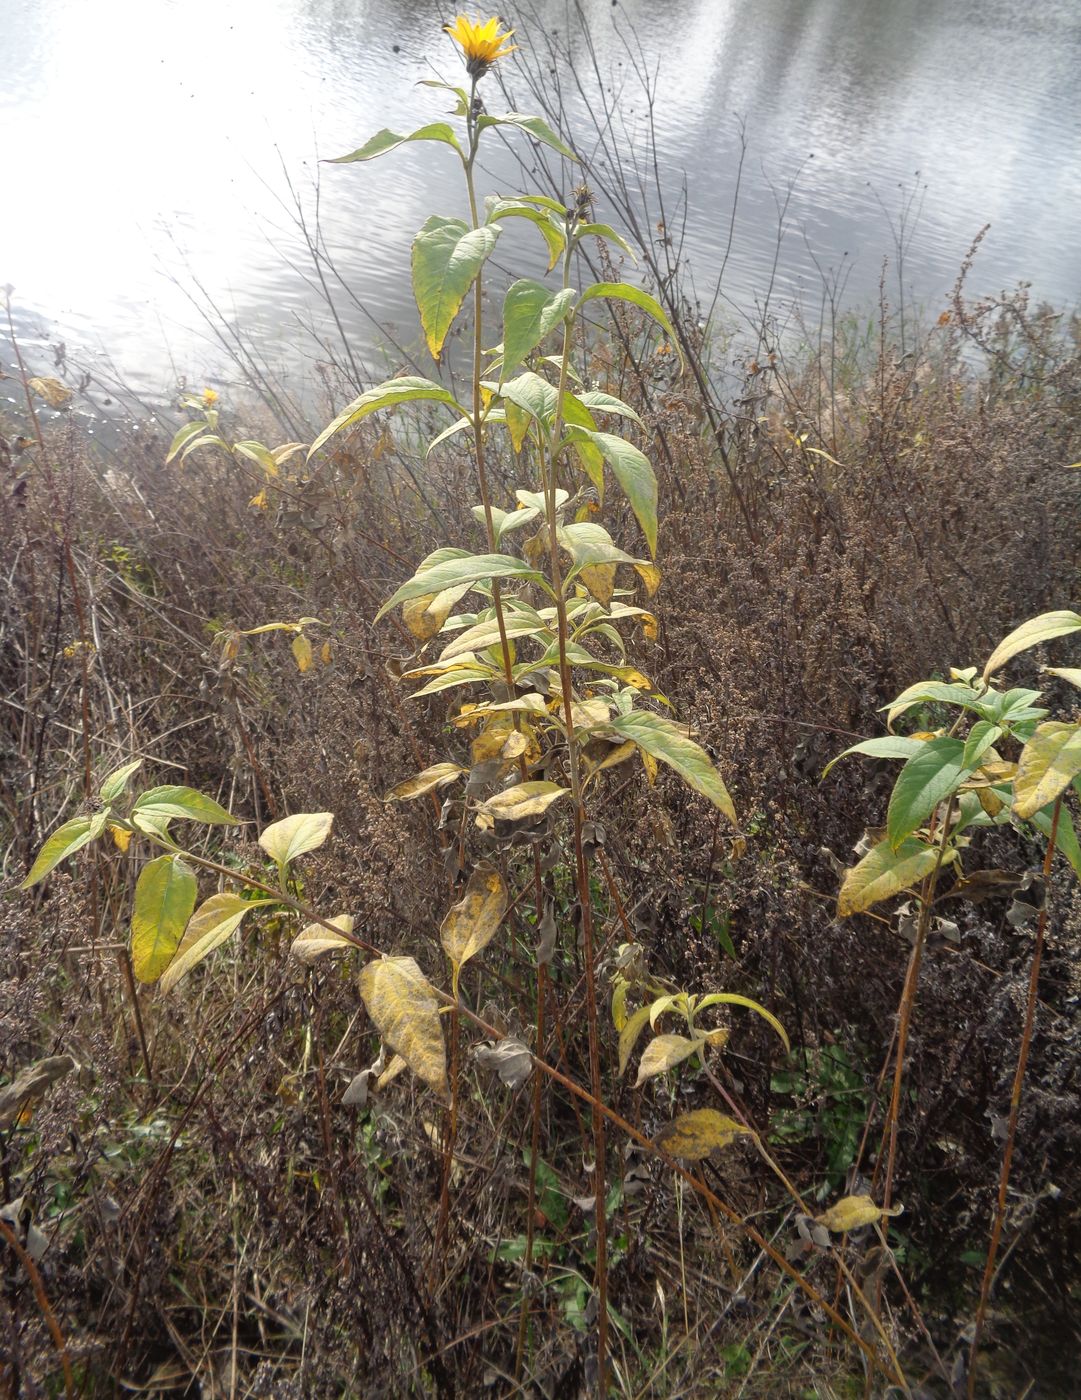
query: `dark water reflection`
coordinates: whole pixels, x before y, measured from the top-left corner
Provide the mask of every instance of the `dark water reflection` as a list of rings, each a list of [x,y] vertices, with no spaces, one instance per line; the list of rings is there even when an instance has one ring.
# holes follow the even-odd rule
[[[0,230],[0,282],[16,283],[20,331],[39,348],[50,336],[111,356],[122,376],[149,395],[167,393],[179,373],[203,379],[222,367],[223,353],[199,307],[213,302],[212,323],[239,326],[299,386],[334,332],[297,224],[290,182],[313,229],[320,168],[319,235],[364,312],[337,286],[334,299],[359,356],[379,370],[380,321],[415,349],[415,319],[407,289],[408,241],[430,211],[465,212],[459,173],[449,152],[411,147],[371,166],[319,167],[316,159],[350,150],[382,125],[403,129],[444,109],[438,94],[412,85],[435,72],[458,81],[455,58],[439,29],[446,7],[424,0],[0,0],[0,138],[7,198]],[[772,280],[776,303],[800,297],[813,316],[821,293],[820,270],[842,280],[846,305],[868,310],[876,299],[883,258],[890,257],[889,289],[897,295],[897,237],[906,211],[904,276],[912,298],[932,311],[942,303],[973,234],[991,222],[971,285],[988,291],[1030,279],[1038,296],[1073,306],[1081,283],[1077,231],[1081,224],[1081,4],[1067,0],[743,0],[582,0],[601,75],[585,74],[582,95],[566,82],[566,128],[588,138],[603,89],[622,94],[620,116],[635,157],[646,155],[647,107],[631,61],[637,43],[657,81],[653,113],[666,197],[674,204],[686,176],[688,211],[685,253],[696,291],[708,304],[728,248],[719,313],[733,324],[760,305]],[[562,0],[541,0],[518,13],[519,41],[537,59],[541,31],[576,38],[579,16]],[[508,189],[518,177],[505,154],[494,152],[486,171],[491,187]],[[729,247],[741,119],[748,153]],[[784,238],[777,256],[778,204],[789,194]],[[515,264],[517,243],[507,238],[502,258]]]

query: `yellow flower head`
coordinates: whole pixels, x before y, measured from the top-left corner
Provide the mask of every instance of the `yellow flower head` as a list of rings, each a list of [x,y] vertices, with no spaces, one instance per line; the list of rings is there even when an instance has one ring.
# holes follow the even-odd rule
[[[482,23],[458,14],[453,24],[443,25],[444,29],[460,47],[467,62],[467,72],[475,79],[484,75],[496,60],[514,51],[516,47],[505,42],[512,37],[514,31],[503,31],[501,19],[493,17]]]
[[[208,387],[204,389],[201,397],[203,405],[209,408],[218,402],[219,394],[213,389]]]

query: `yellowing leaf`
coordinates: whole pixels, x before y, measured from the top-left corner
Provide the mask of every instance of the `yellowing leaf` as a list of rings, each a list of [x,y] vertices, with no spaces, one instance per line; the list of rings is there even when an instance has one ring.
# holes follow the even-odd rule
[[[735,1120],[713,1109],[701,1109],[685,1113],[659,1131],[654,1140],[655,1144],[671,1156],[685,1160],[698,1161],[705,1159],[712,1151],[728,1147],[739,1135],[748,1135],[749,1131]]]
[[[19,888],[25,890],[30,888],[42,879],[65,858],[76,852],[94,838],[91,819],[87,817],[76,817],[61,826],[47,840],[39,852],[28,875]]]
[[[192,969],[229,938],[250,911],[274,902],[270,900],[251,901],[231,892],[221,892],[211,896],[191,915],[174,956],[162,974],[160,984],[162,991],[168,992]]]
[[[286,865],[302,854],[318,848],[325,842],[330,833],[334,818],[333,812],[297,814],[278,821],[265,828],[259,838],[259,844],[278,865]]]
[[[1076,668],[1054,667],[1049,666],[1042,668],[1047,672],[1065,680],[1074,687],[1081,689],[1081,668]]]
[[[262,489],[248,501],[249,507],[264,511],[268,510],[268,498],[266,490]]]
[[[12,1081],[0,1088],[0,1126],[8,1126],[19,1118],[19,1112],[28,1099],[40,1097],[55,1083],[76,1068],[76,1062],[69,1054],[42,1059],[22,1069]]]
[[[366,965],[359,977],[360,992],[367,1010],[386,1044],[405,1060],[410,1069],[441,1096],[447,1096],[446,1057],[439,1011],[439,1001],[414,959],[407,957],[384,957]]]
[[[492,865],[483,862],[473,870],[461,900],[450,909],[443,921],[440,932],[442,947],[455,967],[455,973],[491,941],[503,920],[508,904],[508,890],[500,874]]]
[[[294,638],[291,644],[291,648],[299,671],[303,674],[310,670],[313,664],[313,650],[310,640],[302,633],[298,633]]]
[[[442,762],[425,769],[420,773],[394,787],[386,796],[385,801],[400,801],[412,799],[444,786],[453,781],[465,771],[460,765],[452,762]]]
[[[455,604],[468,590],[468,584],[411,599],[402,605],[402,617],[408,629],[417,640],[423,642],[438,634]]]
[[[1071,611],[1063,610],[1043,614],[1024,623],[1008,635],[995,649],[984,668],[982,677],[985,681],[996,670],[1015,655],[1022,651],[1038,644],[1081,629],[1081,616]]]
[[[838,898],[838,915],[843,918],[864,911],[879,902],[901,892],[921,880],[933,870],[936,862],[936,849],[916,837],[907,837],[894,851],[887,840],[872,848],[857,865],[846,872]]]
[[[313,923],[305,927],[293,941],[290,950],[291,954],[304,964],[311,965],[322,955],[328,952],[351,948],[356,945],[346,935],[352,933],[355,919],[349,915],[342,915],[329,920],[343,931],[338,935],[321,924]]]
[[[650,1012],[650,1007],[646,1005],[636,1010],[625,1021],[620,1030],[618,1051],[619,1063],[619,1075],[625,1073],[628,1061],[639,1036],[649,1020]]]
[[[518,784],[495,795],[481,805],[481,811],[491,817],[503,820],[520,820],[540,816],[560,797],[567,794],[568,790],[548,781],[531,781]]]
[[[126,853],[131,841],[132,835],[131,831],[115,825],[110,825],[109,830],[115,846],[122,853]]]
[[[893,1217],[902,1214],[904,1209],[903,1205],[898,1205],[886,1210],[874,1202],[871,1197],[865,1195],[845,1197],[824,1213],[815,1219],[833,1233],[846,1233],[877,1222],[884,1217]]]
[[[600,563],[580,568],[579,578],[591,595],[606,608],[610,603],[614,593],[617,566],[613,563]]]
[[[654,1037],[643,1053],[639,1066],[638,1076],[634,1088],[640,1087],[645,1081],[670,1069],[701,1049],[705,1041],[705,1037],[699,1036],[693,1039],[673,1034],[663,1034]]]
[[[661,570],[653,563],[636,563],[634,566],[635,570],[641,578],[646,590],[647,596],[652,597],[660,586],[661,578]]]
[[[329,665],[334,657],[330,640],[323,642],[320,652],[320,659],[323,665]]]
[[[197,880],[189,867],[177,856],[164,855],[143,867],[136,885],[131,926],[131,955],[135,975],[141,982],[153,982],[164,972],[177,950],[197,898]]]
[[[56,378],[48,377],[35,377],[28,380],[29,388],[42,399],[52,408],[59,409],[66,407],[73,397],[73,391]]]
[[[1040,724],[1022,749],[1014,782],[1013,810],[1018,817],[1026,819],[1061,796],[1081,770],[1081,726],[1052,721]]]

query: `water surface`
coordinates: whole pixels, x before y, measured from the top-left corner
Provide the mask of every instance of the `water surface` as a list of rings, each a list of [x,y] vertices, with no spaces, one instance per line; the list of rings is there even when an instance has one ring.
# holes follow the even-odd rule
[[[407,281],[409,239],[430,212],[465,212],[459,169],[441,147],[412,147],[371,165],[319,166],[387,125],[400,131],[442,114],[446,100],[415,82],[436,75],[460,82],[460,67],[440,27],[447,7],[420,0],[0,0],[0,139],[7,199],[0,230],[0,283],[14,283],[19,332],[39,358],[53,339],[104,373],[106,365],[148,397],[167,396],[182,375],[200,381],[228,373],[219,336],[235,326],[297,390],[311,382],[317,361],[342,350],[297,219],[321,239],[345,285],[331,284],[340,319],[363,367],[382,373],[387,334],[413,352],[418,341]],[[511,14],[519,42],[542,67],[546,41],[579,43],[585,20],[597,62],[584,66],[581,92],[565,81],[565,127],[589,148],[604,95],[619,97],[620,133],[639,160],[647,156],[648,109],[636,62],[654,84],[652,117],[669,214],[687,185],[686,270],[707,305],[724,264],[719,311],[734,324],[764,305],[796,300],[817,315],[824,276],[850,308],[873,308],[886,257],[888,294],[897,298],[899,271],[913,300],[933,313],[943,305],[965,251],[982,224],[991,223],[971,280],[975,292],[1031,281],[1035,295],[1072,307],[1081,287],[1081,103],[1081,5],[1069,0],[736,0],[543,0]],[[519,176],[504,152],[492,152],[485,173],[489,188],[510,189]],[[521,228],[500,247],[503,264],[516,264]],[[743,129],[746,144],[740,198],[732,216]],[[522,94],[522,79],[507,65],[511,93]]]

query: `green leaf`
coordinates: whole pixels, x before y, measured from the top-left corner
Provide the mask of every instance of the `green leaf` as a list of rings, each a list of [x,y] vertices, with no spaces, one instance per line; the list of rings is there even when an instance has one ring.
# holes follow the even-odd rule
[[[736,993],[711,993],[702,998],[698,1003],[696,1013],[718,1004],[735,1005],[751,1010],[764,1019],[776,1032],[787,1050],[791,1049],[789,1039],[783,1026],[777,1017],[757,1001]]]
[[[333,813],[326,812],[296,814],[277,821],[264,829],[259,838],[259,844],[280,867],[285,867],[299,856],[322,846],[330,834],[334,818]]]
[[[248,900],[235,893],[223,892],[211,896],[191,915],[175,953],[160,977],[160,986],[163,992],[168,992],[211,952],[227,940],[238,927],[245,915],[254,909],[273,904],[274,900]]]
[[[614,716],[606,726],[625,738],[631,739],[648,754],[675,769],[687,784],[714,804],[734,826],[738,823],[733,803],[723,782],[703,748],[685,735],[668,718],[643,710],[633,710],[626,714]]]
[[[834,757],[827,765],[822,774],[824,780],[834,765],[846,757],[855,754],[860,754],[878,758],[887,758],[908,759],[921,749],[925,741],[903,736],[886,735],[859,742]]]
[[[506,378],[570,313],[576,295],[572,288],[553,291],[542,283],[529,279],[520,279],[512,284],[506,293],[503,310],[503,339],[504,353],[501,378]]]
[[[490,197],[486,202],[487,208],[486,223],[512,217],[522,217],[533,223],[543,238],[548,248],[548,260],[547,271],[551,271],[563,252],[566,242],[562,218],[563,210],[559,207],[559,219],[553,219],[548,211],[543,208],[534,208],[519,200]]]
[[[166,464],[172,461],[186,446],[206,431],[208,427],[204,419],[184,424],[175,434],[166,457]]]
[[[132,810],[133,817],[137,815],[145,817],[158,829],[163,820],[181,819],[198,821],[211,825],[237,825],[237,819],[212,799],[190,787],[169,785],[153,788],[140,795]]]
[[[1055,847],[1068,861],[1072,867],[1076,876],[1081,880],[1081,846],[1070,814],[1064,805],[1060,808]],[[1028,820],[1049,840],[1052,827],[1053,816],[1049,809],[1034,813]]]
[[[998,740],[1004,732],[1002,727],[987,720],[980,720],[973,724],[965,740],[962,763],[966,769],[974,770],[983,756]]]
[[[103,781],[100,788],[100,800],[107,804],[113,802],[124,792],[131,777],[142,765],[143,761],[140,757],[118,768],[109,774]]]
[[[600,391],[584,391],[578,397],[581,403],[591,410],[598,412],[604,412],[630,419],[644,428],[642,420],[635,410],[619,398]]]
[[[477,123],[478,132],[492,126],[511,125],[526,132],[535,139],[555,150],[566,158],[577,162],[577,157],[540,117],[511,112],[496,116],[486,114],[481,116]]]
[[[1081,616],[1071,611],[1063,610],[1046,613],[1025,622],[1008,635],[995,649],[984,667],[983,676],[984,681],[996,670],[1018,653],[1046,641],[1081,630]]]
[[[197,882],[194,873],[178,856],[163,855],[144,866],[136,885],[131,926],[131,953],[134,972],[138,980],[147,983],[156,981],[169,965],[177,950],[196,902]]]
[[[838,898],[838,916],[844,918],[866,910],[877,903],[910,888],[934,869],[937,857],[935,847],[915,837],[910,837],[902,842],[898,849],[894,849],[888,840],[875,845],[857,865],[846,872]]]
[[[571,425],[567,436],[573,441],[581,436],[597,447],[608,464],[628,499],[648,544],[651,557],[656,555],[657,535],[657,485],[655,473],[648,459],[637,447],[618,436]]]
[[[432,215],[414,239],[412,253],[412,269],[414,293],[430,353],[438,362],[446,335],[483,264],[493,250],[501,231],[500,226],[489,224],[473,230],[464,221]]]
[[[19,888],[26,890],[31,888],[46,876],[55,866],[90,842],[95,835],[91,818],[79,816],[66,822],[49,837],[39,852],[28,875]]]
[[[607,530],[594,522],[584,521],[560,527],[557,536],[560,545],[571,555],[576,570],[599,564],[636,564],[644,562],[618,548]]]
[[[449,145],[462,157],[462,151],[453,128],[447,122],[436,122],[424,126],[405,136],[399,135],[387,129],[382,129],[361,147],[349,154],[329,160],[323,163],[346,163],[371,160],[411,142],[434,141]]]
[[[916,704],[927,703],[940,703],[960,705],[969,710],[976,709],[982,691],[966,684],[923,681],[909,687],[891,703],[879,708],[888,711],[887,727],[891,729],[896,718]]]
[[[443,403],[453,408],[461,415],[468,417],[466,410],[460,406],[449,391],[433,381],[417,376],[400,376],[377,385],[363,393],[342,411],[314,441],[307,454],[308,460],[335,434],[358,423],[373,412],[409,401],[424,400]]]
[[[919,752],[909,759],[897,777],[889,803],[887,815],[887,836],[895,851],[904,839],[924,823],[938,805],[952,794],[971,772],[963,766],[964,745],[960,740],[944,737],[924,741]]]
[[[673,326],[661,305],[653,296],[639,288],[630,284],[620,283],[597,283],[592,285],[583,292],[579,303],[579,307],[596,298],[620,300],[633,304],[646,312],[663,328],[677,350],[682,365],[683,358]]]
[[[366,1008],[386,1044],[405,1060],[414,1073],[443,1097],[447,1095],[446,1056],[440,1019],[438,997],[412,957],[385,957],[367,964],[359,975],[359,987]]]
[[[575,237],[577,242],[586,236],[595,236],[615,243],[631,257],[632,261],[637,262],[637,256],[633,248],[619,232],[606,223],[599,223],[591,222],[577,225],[575,229]]]
[[[525,561],[505,555],[482,554],[457,557],[425,570],[403,584],[379,610],[376,620],[380,619],[396,605],[411,599],[437,593],[462,584],[473,585],[493,578],[514,577],[541,582],[541,576]]]
[[[1047,722],[1039,725],[1021,751],[1014,783],[1013,812],[1021,819],[1030,819],[1036,812],[1056,801],[1081,771],[1081,726],[1058,722]]]
[[[487,387],[515,406],[550,429],[554,420],[558,396],[556,388],[539,375],[531,371],[527,371],[511,380],[499,383],[485,383]]]

